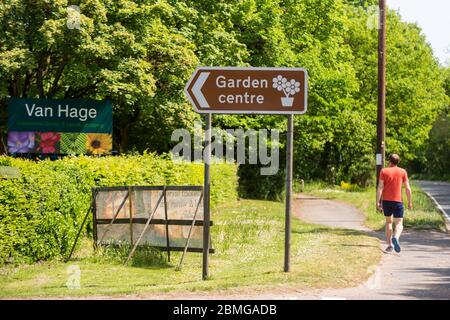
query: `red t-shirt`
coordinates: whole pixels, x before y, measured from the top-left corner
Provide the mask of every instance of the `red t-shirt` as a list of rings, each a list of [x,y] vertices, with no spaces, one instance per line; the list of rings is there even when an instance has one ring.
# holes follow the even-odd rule
[[[384,182],[384,186],[382,195],[382,199],[387,201],[391,201],[402,202],[402,184],[408,181],[407,171],[398,167],[388,167],[382,169],[380,175],[380,180]]]

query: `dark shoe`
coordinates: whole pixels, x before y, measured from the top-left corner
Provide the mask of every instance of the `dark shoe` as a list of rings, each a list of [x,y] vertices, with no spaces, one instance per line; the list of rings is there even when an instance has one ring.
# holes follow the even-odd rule
[[[401,248],[397,239],[396,238],[392,238],[392,242],[394,246],[394,249],[398,254],[401,250]]]
[[[395,249],[391,246],[388,246],[385,250],[386,253],[390,253]]]

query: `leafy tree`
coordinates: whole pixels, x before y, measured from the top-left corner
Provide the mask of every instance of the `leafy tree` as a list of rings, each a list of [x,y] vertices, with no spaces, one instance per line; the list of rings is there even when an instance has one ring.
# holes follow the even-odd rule
[[[426,41],[425,37],[417,25],[401,21],[400,16],[395,12],[389,10],[387,18],[387,86],[386,109],[386,151],[400,153],[407,164],[413,161],[424,161],[424,149],[429,132],[439,110],[446,105],[441,76],[437,59],[433,56],[431,47]],[[376,125],[377,85],[377,28],[368,29],[365,25],[368,17],[362,6],[351,12],[350,27],[348,35],[348,41],[352,48],[354,59],[352,64],[356,70],[360,84],[358,92],[355,96],[359,109],[370,123]]]
[[[450,180],[450,104],[448,104],[446,108],[444,108],[435,121],[429,135],[429,139],[426,154],[427,157],[426,168],[427,173],[435,177],[439,177],[441,179],[445,179]],[[446,67],[442,72],[444,79],[444,86],[447,97],[449,97],[448,101],[450,101],[450,68]]]
[[[194,120],[200,118],[191,108],[183,94],[183,88],[194,68],[199,65],[224,66],[268,66],[305,67],[309,73],[309,97],[307,114],[295,117],[295,149],[294,173],[297,178],[324,179],[338,183],[343,180],[366,184],[372,171],[376,137],[377,74],[377,29],[367,22],[373,20],[376,0],[248,0],[91,0],[70,2],[81,6],[81,25],[79,30],[66,28],[68,0],[38,0],[34,1],[4,0],[0,5],[0,115],[5,120],[6,99],[10,96],[36,97],[112,99],[114,104],[115,145],[120,151],[135,150],[141,152],[146,149],[162,153],[171,150],[170,136],[173,129],[184,127],[192,129]],[[397,13],[388,11],[387,65],[387,152],[399,152],[408,165],[418,163],[425,167],[429,132],[439,111],[448,104],[444,91],[442,73],[418,25],[403,22]],[[227,115],[214,117],[214,125],[223,128],[275,128],[286,131],[286,116],[259,116]],[[247,181],[252,181],[253,168],[242,166],[240,171]]]

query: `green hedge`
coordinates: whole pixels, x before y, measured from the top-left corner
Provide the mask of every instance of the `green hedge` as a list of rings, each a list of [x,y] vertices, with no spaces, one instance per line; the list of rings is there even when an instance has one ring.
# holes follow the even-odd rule
[[[0,179],[0,264],[7,262],[30,262],[66,256],[74,240],[76,233],[89,206],[92,186],[157,185],[203,185],[203,164],[185,163],[178,164],[165,157],[152,154],[94,158],[90,157],[70,157],[54,161],[33,161],[0,156],[0,165],[14,166],[20,169],[21,176],[17,179]],[[213,207],[223,203],[236,200],[237,196],[237,166],[222,164],[214,164],[211,168],[211,203]],[[87,230],[90,235],[92,224],[88,223]]]

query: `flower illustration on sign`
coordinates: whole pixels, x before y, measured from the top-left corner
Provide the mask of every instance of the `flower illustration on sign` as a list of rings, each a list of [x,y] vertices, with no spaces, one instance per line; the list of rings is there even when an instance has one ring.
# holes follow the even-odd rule
[[[281,92],[282,90],[286,96],[281,98],[282,106],[285,107],[292,107],[293,105],[294,98],[293,97],[296,93],[300,92],[300,82],[296,81],[294,78],[289,81],[284,77],[280,75],[276,76],[278,77],[273,78],[273,88],[276,89]]]
[[[34,149],[35,139],[34,132],[22,132],[10,131],[8,135],[8,149],[10,153],[25,153],[30,152]]]
[[[60,133],[52,132],[37,132],[36,134],[38,137],[39,142],[37,146],[36,151],[41,152],[45,154],[54,153],[58,152],[58,144],[60,141],[61,134]]]
[[[88,152],[88,154],[93,154],[95,155],[100,154],[111,153],[110,152],[112,148],[112,138],[110,134],[88,134],[86,144],[86,148]]]

